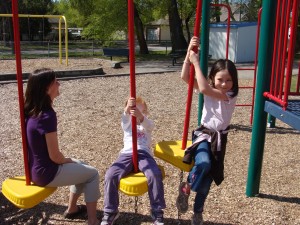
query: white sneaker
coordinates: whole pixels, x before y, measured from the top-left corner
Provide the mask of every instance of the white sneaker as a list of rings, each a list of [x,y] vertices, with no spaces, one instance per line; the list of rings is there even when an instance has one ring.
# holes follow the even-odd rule
[[[101,225],[113,225],[114,223],[118,218],[120,214],[118,213],[120,212],[112,213],[105,213],[104,211],[104,215],[102,220]]]
[[[151,219],[152,218],[154,220],[153,225],[164,225],[164,219],[162,214],[158,216],[152,209],[150,212]]]

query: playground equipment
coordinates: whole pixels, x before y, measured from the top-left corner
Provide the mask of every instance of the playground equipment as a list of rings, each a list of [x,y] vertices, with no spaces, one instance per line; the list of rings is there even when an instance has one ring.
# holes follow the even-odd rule
[[[11,178],[6,179],[2,184],[2,192],[5,197],[15,205],[20,208],[30,208],[42,201],[46,198],[56,190],[56,188],[41,187],[31,184],[30,175],[28,166],[26,132],[25,128],[24,107],[23,89],[22,76],[21,55],[20,46],[19,23],[18,12],[18,7],[17,0],[13,0],[12,3],[13,18],[14,32],[14,39],[16,60],[17,78],[18,85],[19,105],[21,127],[22,139],[23,152],[25,172],[25,176],[19,177],[19,176]]]
[[[184,155],[184,151],[187,145],[187,138],[189,125],[191,104],[193,93],[194,80],[195,70],[193,65],[191,65],[190,70],[190,77],[188,87],[188,95],[187,100],[183,134],[182,141],[164,141],[160,142],[156,145],[154,153],[156,157],[160,158],[182,170],[181,171],[180,181],[181,183],[183,175],[182,172],[183,171],[189,172],[194,164],[186,164],[182,162],[183,157]],[[196,15],[196,19],[194,29],[194,36],[199,37],[200,24],[202,4],[202,0],[198,0],[197,3]],[[205,57],[207,62],[208,54],[208,48],[204,49],[201,48],[201,61]],[[197,48],[192,49],[196,52],[198,52]],[[203,9],[205,8],[206,4],[203,4]],[[203,30],[205,26],[202,26]],[[207,0],[203,2],[208,2]],[[202,18],[203,22],[205,20]],[[189,141],[189,146],[191,143]],[[203,40],[201,39],[202,44]],[[205,10],[202,11],[205,12]]]
[[[31,18],[43,18],[43,20],[44,22],[44,18],[55,18],[59,19],[59,29],[58,27],[59,35],[59,61],[61,65],[62,63],[62,35],[61,31],[62,29],[61,22],[63,19],[65,26],[65,61],[66,67],[68,64],[68,35],[67,22],[65,17],[61,15],[36,15],[22,14],[18,14],[18,17],[21,18],[28,18],[28,20]],[[12,17],[15,15],[11,14],[0,14],[0,17]],[[19,31],[18,32],[19,34]]]
[[[251,103],[240,104],[236,104],[236,106],[245,107],[243,106],[251,107],[250,120],[250,124],[252,124],[253,117],[254,97],[256,81],[257,67],[258,50],[259,42],[260,27],[261,9],[260,9],[258,13],[257,33],[256,34],[256,46],[255,51],[254,66],[253,68],[237,67],[237,70],[248,70],[253,71],[253,82],[252,86],[239,86],[239,89],[250,89],[252,90],[252,94]],[[227,9],[227,17],[226,36],[226,41],[225,48],[226,46],[225,58],[228,59],[229,55],[230,32],[231,23],[230,19],[230,13],[231,9],[229,5],[223,4],[211,4],[212,7],[223,7]]]
[[[180,169],[189,172],[193,165],[184,164],[182,160],[186,146],[191,144],[191,142],[187,140],[187,136],[189,124],[190,111],[191,101],[193,89],[193,83],[189,83],[188,96],[184,126],[183,138],[182,141],[165,141],[161,142],[156,145],[155,154],[157,157],[162,159],[172,164]],[[197,7],[196,20],[194,34],[195,36],[199,36],[199,32],[201,13],[201,6],[203,11],[202,22],[201,45],[201,52],[200,61],[201,67],[203,74],[207,74],[208,61],[207,60],[208,53],[209,25],[209,12],[210,6],[215,7],[225,7],[228,11],[227,31],[226,42],[226,59],[228,59],[228,54],[230,31],[230,6],[223,4],[209,4],[210,1],[204,1],[202,7],[202,1],[198,1]],[[199,96],[198,121],[198,125],[200,124],[203,105],[203,97],[201,93]],[[191,76],[190,82],[194,82],[194,69],[195,68],[191,67],[190,77]],[[237,106],[253,106],[253,99],[251,104],[241,104]],[[252,87],[241,87],[244,88],[253,88],[253,94],[254,96],[255,82]],[[256,77],[256,65],[255,63],[254,73],[254,77]],[[257,62],[257,55],[254,61]],[[249,70],[249,68],[243,68]],[[251,123],[252,121],[252,115],[251,117]]]
[[[296,34],[300,0],[277,1],[279,0],[264,0],[262,8],[261,31],[258,59],[258,63],[257,86],[255,95],[255,99],[253,125],[250,153],[246,193],[249,198],[259,194],[259,189],[262,165],[265,138],[266,134],[267,117],[267,113],[281,120],[295,129],[300,130],[300,99],[291,99],[290,96],[300,96],[299,84],[300,80],[300,76],[298,73],[295,91],[290,91],[291,85],[293,60],[294,59]],[[289,31],[290,27],[290,40],[288,41]]]
[[[132,159],[134,167],[134,171],[125,177],[120,180],[119,190],[125,194],[131,196],[135,196],[135,210],[137,213],[137,206],[138,196],[142,195],[147,192],[148,186],[147,179],[144,174],[138,171],[138,165],[137,142],[137,128],[136,117],[132,116],[131,118],[132,126],[132,144],[133,152]],[[133,0],[128,0],[128,27],[129,49],[130,71],[130,97],[136,98],[135,72],[135,56],[134,33],[134,9]],[[164,168],[160,165],[159,167],[162,173],[163,179],[165,176]]]

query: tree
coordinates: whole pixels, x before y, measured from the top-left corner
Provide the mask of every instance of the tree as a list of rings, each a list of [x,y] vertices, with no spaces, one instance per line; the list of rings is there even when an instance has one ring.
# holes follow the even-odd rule
[[[50,31],[50,25],[47,19],[43,20],[44,19],[30,19],[26,20],[21,17],[19,21],[20,27],[20,34],[28,34],[30,40],[32,40],[34,36],[39,35],[40,39]],[[52,10],[53,4],[51,0],[23,0],[18,2],[18,14],[37,14],[42,15],[46,14]],[[11,18],[5,18],[4,21],[2,30],[8,28],[9,36],[5,35],[4,36],[5,41],[9,40],[13,40],[13,35],[12,22]],[[7,14],[11,14],[12,12],[11,6],[13,2],[10,0],[0,0],[0,13]]]
[[[233,13],[231,8],[230,6],[230,10],[229,14],[230,12],[230,17],[232,21],[236,21],[236,20],[233,15]],[[224,0],[226,1],[224,3],[228,5],[230,5],[228,0]]]
[[[136,4],[134,4],[134,22],[136,29],[136,34],[140,48],[140,54],[149,54],[149,52],[148,48],[144,34],[144,26],[142,21],[139,15],[139,12],[137,8]]]
[[[8,46],[8,41],[13,40],[13,32],[12,19],[10,18],[5,17],[3,18],[3,22],[4,23],[0,24],[0,31],[3,35],[3,39],[5,47],[6,46]],[[12,7],[11,9],[12,4],[12,1],[10,0],[1,0],[0,3],[0,13],[3,14],[11,14],[12,12]],[[1,26],[2,24],[2,28]]]
[[[216,23],[220,22],[220,17],[222,13],[221,14],[221,10],[219,6],[216,6],[216,8],[215,6],[211,12],[211,17],[214,18],[215,18],[215,22],[218,22]],[[214,4],[220,4],[219,1],[220,0],[214,0]]]
[[[65,0],[64,3],[69,5],[72,9],[77,11],[81,16],[83,18],[81,22],[78,22],[79,25],[85,28],[83,32],[85,37],[95,39],[102,40],[109,39],[111,40],[116,39],[120,39],[120,35],[124,34],[126,35],[128,31],[127,6],[127,1],[109,0],[84,0],[86,1],[78,0]],[[144,27],[142,19],[139,12],[146,7],[141,4],[145,1],[136,1],[134,5],[134,9],[135,19],[134,23],[135,25],[135,30],[140,48],[140,54],[149,54],[144,34]]]
[[[73,27],[77,28],[80,27],[80,26],[84,20],[84,18],[81,13],[79,13],[77,9],[73,7],[71,7],[70,2],[69,0],[60,0],[59,2],[55,2],[53,7],[52,14],[60,15],[64,15],[66,18],[68,25],[68,27]]]
[[[47,18],[28,18],[27,20],[22,18],[19,23],[20,23],[20,30],[21,34],[27,34],[30,41],[34,40],[35,36],[36,38],[37,36],[40,41],[43,41],[44,37],[51,31],[51,26]],[[50,0],[22,0],[24,1],[19,1],[19,12],[20,14],[41,15],[46,15],[53,10],[53,2]]]
[[[246,11],[244,16],[247,20],[248,21],[257,21],[258,19],[258,12],[262,5],[262,4],[261,0],[249,0],[249,2],[244,5]]]
[[[197,1],[193,0],[178,0],[178,8],[179,14],[181,17],[181,19],[183,22],[182,26],[185,27],[185,30],[187,34],[187,41],[189,41],[190,40],[192,35],[194,35],[190,32],[192,32],[190,28],[192,27],[192,28],[194,27],[194,23],[193,19],[195,19],[196,7],[196,5]]]
[[[177,4],[177,0],[170,0],[168,6],[168,10],[169,22],[171,38],[172,46],[172,51],[174,51],[187,48],[187,42],[183,34],[182,23],[180,16],[179,16]]]

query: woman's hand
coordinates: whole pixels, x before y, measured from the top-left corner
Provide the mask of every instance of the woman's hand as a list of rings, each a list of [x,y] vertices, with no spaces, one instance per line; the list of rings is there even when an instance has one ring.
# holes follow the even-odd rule
[[[50,133],[46,133],[45,135],[47,146],[48,151],[50,159],[54,162],[58,164],[71,163],[73,162],[71,158],[67,158],[60,152],[58,144],[57,132],[52,132]]]

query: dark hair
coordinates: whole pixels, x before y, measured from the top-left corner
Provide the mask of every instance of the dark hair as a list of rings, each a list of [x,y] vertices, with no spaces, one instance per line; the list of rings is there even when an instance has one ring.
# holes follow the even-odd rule
[[[46,110],[51,108],[52,106],[52,101],[50,97],[47,93],[48,88],[50,84],[54,81],[56,77],[54,71],[50,69],[46,68],[41,68],[43,69],[38,69],[29,75],[25,96],[24,110],[25,116],[38,116],[41,112],[42,110]]]
[[[214,81],[215,75],[219,72],[223,70],[228,70],[229,73],[232,79],[233,83],[232,92],[234,93],[230,96],[233,97],[237,96],[239,87],[238,84],[238,76],[236,67],[232,61],[227,59],[219,59],[213,64],[210,72],[208,78],[210,84],[214,87],[215,87]]]

